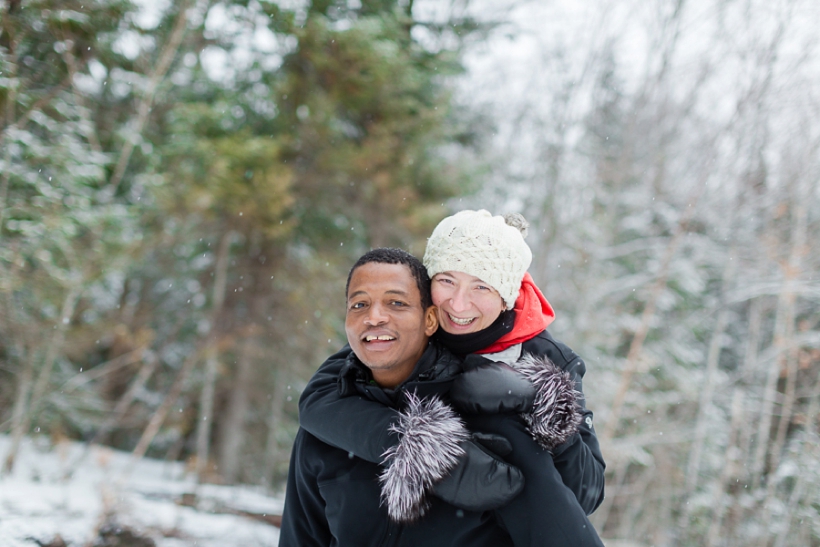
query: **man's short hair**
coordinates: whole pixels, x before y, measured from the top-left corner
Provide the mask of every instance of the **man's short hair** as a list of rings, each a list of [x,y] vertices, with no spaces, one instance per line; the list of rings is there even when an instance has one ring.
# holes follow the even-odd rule
[[[407,266],[416,282],[421,298],[422,307],[425,309],[433,305],[431,293],[431,282],[426,269],[420,260],[406,251],[396,248],[376,248],[366,253],[354,264],[349,273],[347,280],[345,294],[347,297],[352,276],[356,269],[368,263],[397,264],[402,264]]]

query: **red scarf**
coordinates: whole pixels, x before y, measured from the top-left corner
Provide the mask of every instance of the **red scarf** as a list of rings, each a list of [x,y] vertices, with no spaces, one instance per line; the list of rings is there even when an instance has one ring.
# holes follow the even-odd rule
[[[516,315],[513,329],[491,345],[476,352],[480,354],[495,353],[506,349],[516,344],[529,340],[544,330],[556,317],[553,309],[533,280],[529,273],[525,273],[514,308]]]

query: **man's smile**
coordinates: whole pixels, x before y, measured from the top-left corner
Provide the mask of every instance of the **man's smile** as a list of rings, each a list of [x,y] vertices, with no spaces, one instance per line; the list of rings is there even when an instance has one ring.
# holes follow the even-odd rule
[[[396,339],[395,337],[388,335],[366,335],[364,338],[365,342],[380,341],[392,341]]]

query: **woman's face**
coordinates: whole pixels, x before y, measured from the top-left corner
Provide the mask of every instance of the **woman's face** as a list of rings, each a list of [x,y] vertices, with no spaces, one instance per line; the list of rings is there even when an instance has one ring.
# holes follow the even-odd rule
[[[491,325],[498,317],[505,308],[504,301],[496,290],[478,278],[462,272],[448,271],[436,274],[432,280],[432,298],[437,310],[440,327],[450,334],[466,334],[479,331]]]

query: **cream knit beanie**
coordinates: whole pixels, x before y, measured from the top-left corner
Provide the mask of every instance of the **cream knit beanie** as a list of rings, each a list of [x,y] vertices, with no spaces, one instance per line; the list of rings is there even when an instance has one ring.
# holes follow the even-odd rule
[[[522,215],[516,214],[493,216],[486,210],[464,210],[442,220],[434,230],[428,241],[423,262],[431,278],[438,273],[449,271],[458,271],[477,277],[497,290],[505,302],[507,309],[512,309],[518,296],[522,279],[531,263],[532,252],[524,240],[528,224]]]

